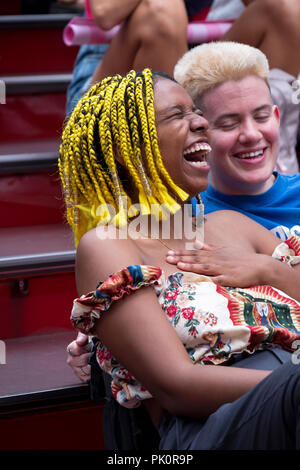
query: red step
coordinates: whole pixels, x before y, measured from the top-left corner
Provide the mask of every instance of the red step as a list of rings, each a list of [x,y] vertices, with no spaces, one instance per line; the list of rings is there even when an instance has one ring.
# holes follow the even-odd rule
[[[4,228],[0,230],[0,277],[1,319],[1,339],[53,332],[54,330],[71,329],[70,316],[73,300],[77,295],[74,273],[75,253],[72,233],[66,226],[59,224],[40,226]]]
[[[0,209],[1,215],[0,228],[49,224],[56,224],[64,221],[64,205],[57,165],[59,146],[59,141],[53,139],[41,141],[27,141],[0,145]]]
[[[0,16],[0,44],[5,45],[1,49],[1,75],[52,73],[72,72],[75,59],[79,48],[66,46],[63,41],[62,33],[65,26],[72,18],[74,14],[46,14],[44,15],[22,15]]]
[[[57,332],[52,334],[5,340],[6,358],[6,364],[0,364],[1,373],[0,390],[0,420],[1,450],[42,449],[87,449],[104,450],[104,445],[103,435],[101,431],[101,420],[104,401],[96,404],[89,399],[89,386],[81,383],[66,363],[66,346],[75,338],[75,332]],[[76,429],[82,430],[79,434]]]
[[[0,106],[0,142],[5,143],[31,140],[52,139],[59,139],[61,135],[63,126],[65,120],[66,104],[66,91],[71,78],[71,74],[48,74],[46,75],[17,76],[1,77],[5,84],[6,92],[6,103]]]

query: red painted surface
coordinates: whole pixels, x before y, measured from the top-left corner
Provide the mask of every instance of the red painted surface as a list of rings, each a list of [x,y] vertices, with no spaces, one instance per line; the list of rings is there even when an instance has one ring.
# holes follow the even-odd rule
[[[63,28],[43,28],[31,29],[21,28],[19,29],[6,29],[0,30],[0,43],[6,47],[1,47],[0,60],[0,71],[1,75],[6,75],[50,73],[68,73],[72,72],[75,59],[79,48],[74,46],[70,47],[64,44],[62,36]]]
[[[59,93],[51,93],[23,95],[7,96],[5,104],[0,105],[0,143],[38,139],[60,138],[65,118],[66,95],[63,91]]]
[[[0,180],[0,211],[1,215],[0,222],[0,228],[9,227],[39,225],[57,223],[64,221],[64,204],[61,192],[61,186],[57,171],[54,169],[46,172],[26,174],[5,175],[1,175]]]
[[[87,402],[74,405],[65,405],[49,407],[42,410],[35,410],[19,413],[18,415],[5,418],[1,416],[0,427],[1,442],[0,447],[1,450],[68,450],[72,449],[85,450],[105,450],[102,428],[102,406],[96,406],[91,402]]]
[[[75,282],[74,273],[59,273],[53,275],[33,277],[28,279],[28,285],[29,289],[28,293],[22,294],[18,289],[17,280],[0,280],[0,303],[1,325],[1,339],[13,338],[37,334],[43,334],[66,329],[72,330],[73,328],[70,322],[70,314],[74,298],[77,297]]]
[[[1,411],[0,418],[0,450],[67,449],[101,450],[105,448],[102,430],[102,407],[90,401],[77,399],[74,403],[51,404],[47,403],[17,412]],[[77,296],[74,272],[44,275],[28,278],[28,290],[23,293],[18,289],[18,280],[0,279],[0,303],[1,325],[0,339],[17,338],[53,333],[68,330],[74,332],[69,319],[73,300]],[[45,172],[21,174],[0,175],[0,228],[29,226],[45,224],[55,224],[62,221],[64,211],[59,179],[55,169]],[[72,71],[78,48],[65,46],[62,39],[62,28],[36,28],[38,29],[0,30],[0,44],[5,45],[0,51],[0,75],[20,75],[68,73]],[[65,117],[66,93],[60,92],[39,94],[7,96],[5,105],[0,105],[0,142],[16,144],[17,150],[8,153],[27,153],[22,143],[27,140],[26,145],[33,141],[37,144],[45,139],[59,139]],[[12,0],[6,8],[0,7],[0,14],[20,14],[20,0]],[[34,153],[47,151],[43,142],[41,148],[35,149]],[[2,148],[2,156],[7,153]]]
[[[4,1],[0,3],[0,15],[20,15],[21,13],[21,8],[22,0],[11,0],[8,2]]]

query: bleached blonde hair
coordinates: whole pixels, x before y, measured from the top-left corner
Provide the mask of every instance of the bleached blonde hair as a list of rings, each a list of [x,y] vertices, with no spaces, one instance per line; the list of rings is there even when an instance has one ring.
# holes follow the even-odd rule
[[[228,80],[239,80],[251,75],[256,76],[264,80],[269,87],[268,77],[269,71],[269,65],[266,56],[258,49],[251,46],[235,42],[220,41],[216,42],[205,43],[193,48],[183,55],[176,65],[174,71],[174,76],[177,82],[184,87],[194,100],[200,99],[204,92],[215,87]]]

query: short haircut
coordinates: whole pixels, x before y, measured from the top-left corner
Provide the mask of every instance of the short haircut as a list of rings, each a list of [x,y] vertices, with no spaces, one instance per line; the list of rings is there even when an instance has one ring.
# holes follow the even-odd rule
[[[204,92],[215,87],[228,80],[239,80],[251,75],[256,76],[264,80],[269,87],[268,79],[269,69],[268,61],[265,55],[259,49],[243,44],[235,42],[220,41],[207,43],[195,47],[188,51],[177,63],[174,70],[174,77],[185,89],[191,96],[193,100],[199,99]]]

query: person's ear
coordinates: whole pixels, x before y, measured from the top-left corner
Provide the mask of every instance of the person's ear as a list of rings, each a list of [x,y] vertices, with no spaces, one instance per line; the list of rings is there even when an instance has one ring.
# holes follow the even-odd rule
[[[280,113],[279,109],[277,105],[275,105],[274,104],[273,109],[274,116],[279,125],[280,125]]]
[[[113,150],[114,156],[117,162],[122,166],[124,166],[124,161],[121,155],[120,154],[119,150],[116,144],[117,143],[113,143]]]

